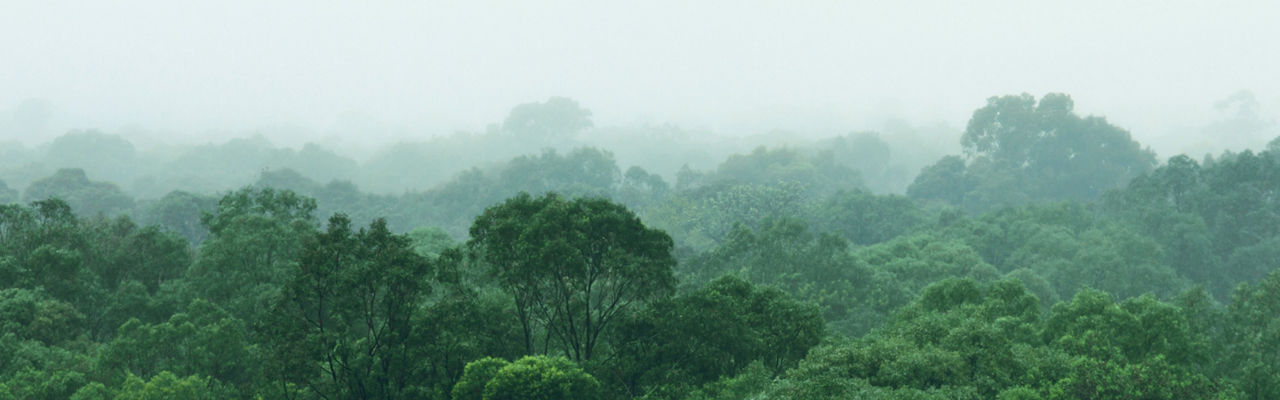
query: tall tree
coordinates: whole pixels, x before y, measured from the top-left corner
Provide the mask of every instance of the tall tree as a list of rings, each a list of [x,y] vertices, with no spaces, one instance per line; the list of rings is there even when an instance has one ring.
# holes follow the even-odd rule
[[[381,219],[374,221],[367,230],[353,231],[346,215],[336,214],[329,220],[328,231],[310,240],[271,312],[268,336],[276,358],[276,366],[287,382],[295,383],[327,398],[380,399],[418,398],[420,386],[430,383],[418,378],[418,365],[430,361],[415,350],[425,346],[415,328],[421,304],[430,291],[428,278],[431,268],[427,260],[413,251],[410,240],[404,236],[392,234]]]
[[[554,193],[535,198],[523,193],[491,208],[478,217],[472,227],[469,245],[486,261],[503,289],[513,296],[524,333],[526,351],[536,352],[535,337],[540,329],[545,331],[541,351],[548,351],[549,341],[553,340],[574,360],[590,360],[606,327],[634,305],[670,293],[674,286],[672,241],[666,233],[646,227],[630,210],[609,200],[594,198],[564,199]]]
[[[572,99],[563,97],[551,97],[547,101],[522,104],[513,108],[503,123],[503,129],[517,135],[526,140],[552,140],[570,138],[582,130],[593,126],[591,111],[580,106],[578,102]]]
[[[201,220],[211,234],[203,244],[189,275],[196,294],[226,308],[238,317],[253,320],[262,316],[288,275],[290,265],[296,263],[304,248],[305,239],[315,234],[316,224],[312,214],[317,206],[314,200],[286,190],[244,188],[225,196],[219,201],[216,212],[203,214]]]
[[[1106,190],[1120,187],[1136,176],[1152,169],[1157,164],[1154,153],[1133,140],[1128,131],[1109,123],[1105,118],[1094,116],[1081,117],[1075,113],[1073,100],[1065,94],[1049,93],[1038,102],[1030,94],[991,97],[985,106],[974,112],[961,139],[967,164],[959,164],[955,158],[946,158],[926,170],[907,191],[914,196],[956,201],[975,212],[1030,201],[1053,200],[1093,200]],[[965,193],[949,193],[958,190]]]

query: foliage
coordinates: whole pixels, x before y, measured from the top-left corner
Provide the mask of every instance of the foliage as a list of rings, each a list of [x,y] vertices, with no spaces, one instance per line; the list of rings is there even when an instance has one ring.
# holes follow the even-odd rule
[[[429,293],[430,263],[413,251],[408,238],[392,234],[383,220],[376,220],[365,230],[353,231],[346,216],[337,214],[330,218],[326,232],[308,239],[299,261],[291,271],[269,315],[268,342],[273,354],[272,366],[283,380],[309,388],[323,397],[380,398],[413,398],[422,392],[421,365],[430,361],[417,354],[423,344],[422,331],[414,327],[421,321],[418,305]]]
[[[483,400],[552,400],[571,399],[594,400],[600,398],[600,384],[595,378],[585,372],[573,362],[564,357],[526,356],[497,370],[493,377],[484,385]]]
[[[553,193],[535,198],[523,193],[489,209],[476,219],[468,246],[475,250],[488,264],[499,285],[513,297],[524,334],[526,351],[550,352],[549,343],[535,350],[535,330],[545,330],[546,341],[555,341],[562,351],[577,360],[591,360],[605,330],[615,319],[647,301],[669,293],[674,285],[672,270],[675,262],[671,255],[672,241],[666,233],[644,226],[636,216],[624,207],[604,199],[580,198],[568,201]]]
[[[1051,93],[1037,101],[1029,94],[988,98],[986,105],[974,112],[961,139],[966,159],[949,157],[924,170],[907,191],[913,198],[944,201],[977,212],[1034,201],[1077,200],[1093,200],[1107,190],[1123,186],[1128,180],[1153,168],[1156,163],[1154,153],[1132,140],[1129,133],[1098,116],[1081,117],[1074,113],[1074,103],[1068,95]]]

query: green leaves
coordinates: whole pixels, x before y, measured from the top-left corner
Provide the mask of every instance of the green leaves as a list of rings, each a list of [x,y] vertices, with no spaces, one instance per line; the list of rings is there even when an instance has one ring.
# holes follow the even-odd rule
[[[1129,133],[1099,117],[1080,117],[1073,112],[1074,104],[1068,95],[1052,93],[1044,96],[1038,103],[1030,94],[989,98],[986,105],[974,112],[961,139],[967,164],[959,158],[948,157],[925,169],[907,191],[914,198],[943,200],[976,212],[1017,205],[1030,201],[1093,200],[1107,190],[1123,186],[1132,178],[1153,168],[1156,163],[1154,153],[1132,140]]]
[[[274,305],[265,328],[273,355],[273,367],[284,380],[304,386],[322,395],[361,398],[404,398],[413,396],[422,388],[420,363],[430,362],[417,356],[426,343],[422,340],[423,331],[414,328],[421,318],[419,310],[430,291],[431,266],[426,259],[414,252],[407,237],[391,234],[383,220],[374,220],[368,228],[353,232],[347,216],[337,214],[330,218],[327,231],[309,239],[304,251]]]
[[[466,367],[465,373],[452,390],[454,400],[565,400],[572,399],[595,400],[601,397],[601,387],[598,381],[571,361],[563,357],[528,356],[511,363],[497,358],[485,358],[471,362]]]
[[[645,393],[664,390],[676,392],[661,396],[672,396],[699,385],[735,375],[752,363],[757,363],[774,376],[793,366],[825,336],[825,326],[816,306],[800,302],[778,289],[755,285],[731,275],[715,280],[698,290],[654,303],[618,327],[617,354],[605,370],[620,371],[617,384],[624,385],[630,393]]]
[[[569,201],[552,194],[536,198],[521,194],[485,211],[471,227],[472,240],[467,244],[480,255],[501,287],[513,296],[525,336],[526,350],[530,352],[550,352],[550,348],[535,349],[535,336],[540,330],[563,351],[576,360],[591,360],[605,330],[612,321],[629,311],[631,307],[667,294],[674,288],[672,242],[664,232],[645,227],[635,215],[622,206],[603,199],[576,199]]]

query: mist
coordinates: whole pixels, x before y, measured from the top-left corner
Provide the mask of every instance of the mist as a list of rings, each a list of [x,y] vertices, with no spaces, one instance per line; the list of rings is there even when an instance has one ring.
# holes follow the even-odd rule
[[[381,2],[374,4],[230,1],[195,5],[156,1],[95,3],[7,1],[0,13],[0,48],[6,49],[0,77],[0,139],[35,145],[74,129],[100,129],[150,143],[202,143],[258,134],[289,147],[315,141],[365,153],[391,141],[479,131],[503,119],[512,106],[556,96],[571,97],[593,111],[596,127],[670,124],[726,137],[782,132],[809,139],[884,128],[886,121],[908,121],[914,125],[947,125],[961,131],[970,113],[992,95],[1060,92],[1072,95],[1081,113],[1104,116],[1165,157],[1184,152],[1213,152],[1266,142],[1270,137],[1218,144],[1203,128],[1234,116],[1213,106],[1243,90],[1255,95],[1258,120],[1274,121],[1280,106],[1280,53],[1263,38],[1280,37],[1273,21],[1278,11],[1268,2],[1233,2],[1221,5],[1196,2],[1082,2],[1055,4],[1016,2],[759,3],[721,2],[646,2],[642,5],[581,4],[577,2]]]
[[[0,1],[0,399],[564,399],[609,400],[811,399],[1280,399],[1280,55],[1280,7],[1270,2],[750,2],[388,1]]]

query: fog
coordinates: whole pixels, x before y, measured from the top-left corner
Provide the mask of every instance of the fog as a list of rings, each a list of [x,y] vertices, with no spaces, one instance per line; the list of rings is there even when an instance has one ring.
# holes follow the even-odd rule
[[[1280,7],[1268,2],[993,2],[695,2],[653,1],[629,5],[577,2],[393,2],[235,1],[203,2],[131,1],[96,2],[8,0],[0,8],[0,140],[37,145],[73,129],[102,129],[141,143],[200,143],[259,133],[279,144],[323,143],[358,156],[394,139],[417,139],[460,131],[481,131],[503,119],[512,106],[562,95],[592,110],[595,127],[673,124],[690,130],[731,137],[780,132],[812,138],[883,128],[892,121],[951,128],[959,135],[971,113],[992,95],[1060,92],[1072,95],[1079,113],[1103,115],[1163,156],[1261,145],[1270,137],[1215,139],[1206,128],[1235,116],[1239,107],[1214,108],[1241,90],[1253,93],[1256,121],[1275,121],[1280,105],[1280,53],[1274,44]]]

